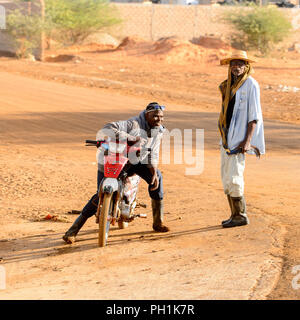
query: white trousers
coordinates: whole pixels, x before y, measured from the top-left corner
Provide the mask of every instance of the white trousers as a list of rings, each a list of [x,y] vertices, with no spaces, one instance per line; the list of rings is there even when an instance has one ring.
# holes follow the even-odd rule
[[[221,145],[221,176],[223,185],[224,193],[233,197],[240,197],[244,195],[244,175],[243,177],[245,166],[245,155],[241,153],[231,155],[227,155],[225,149]]]

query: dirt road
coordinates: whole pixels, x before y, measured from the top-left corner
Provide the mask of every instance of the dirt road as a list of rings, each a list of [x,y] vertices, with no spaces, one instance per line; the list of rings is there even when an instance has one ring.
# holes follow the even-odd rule
[[[300,298],[300,292],[292,288],[292,266],[300,264],[299,237],[300,226],[298,192],[300,186],[299,151],[295,146],[300,137],[300,126],[270,121],[265,122],[266,132],[267,154],[259,161],[251,157],[247,157],[246,180],[246,196],[251,224],[245,227],[225,230],[220,227],[220,221],[228,216],[227,200],[223,194],[219,174],[218,135],[216,128],[217,112],[201,112],[190,106],[168,104],[165,123],[169,129],[205,128],[205,160],[203,174],[195,176],[185,176],[185,165],[163,165],[165,197],[165,221],[172,231],[167,234],[154,233],[151,229],[152,220],[146,186],[142,183],[139,198],[148,205],[140,211],[148,214],[148,219],[134,221],[127,230],[112,228],[107,247],[100,250],[97,246],[97,226],[92,218],[87,222],[74,245],[70,246],[64,244],[61,237],[77,216],[67,213],[73,209],[80,210],[96,188],[95,150],[84,147],[84,140],[95,136],[96,132],[107,121],[127,118],[139,112],[149,101],[100,90],[76,87],[4,73],[0,73],[1,86],[0,127],[1,143],[0,166],[1,204],[0,211],[0,265],[6,268],[6,290],[0,290],[0,299],[233,299]],[[58,221],[46,221],[42,219],[49,213],[58,215]]]

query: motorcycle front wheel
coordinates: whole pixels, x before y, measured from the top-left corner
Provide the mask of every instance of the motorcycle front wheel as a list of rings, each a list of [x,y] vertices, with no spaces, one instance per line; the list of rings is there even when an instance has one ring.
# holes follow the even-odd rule
[[[112,207],[112,194],[105,193],[103,199],[103,201],[101,210],[99,218],[99,232],[98,241],[99,247],[104,247],[106,244],[107,239],[111,221],[107,219],[109,218],[107,217],[111,215]]]

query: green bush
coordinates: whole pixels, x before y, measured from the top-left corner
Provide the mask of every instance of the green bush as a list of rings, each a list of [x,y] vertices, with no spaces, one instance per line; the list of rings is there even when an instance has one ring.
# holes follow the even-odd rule
[[[118,18],[117,10],[109,4],[107,0],[45,0],[46,10],[46,17],[47,25],[52,25],[50,36],[56,40],[66,45],[71,45],[76,43],[80,43],[91,34],[98,31],[103,28],[111,26],[122,21]]]
[[[105,0],[44,0],[45,4],[45,19],[42,19],[39,12],[39,0],[32,1],[33,6],[31,12],[24,7],[24,2],[29,2],[26,0],[15,0],[14,2],[21,8],[10,12],[6,18],[6,28],[5,32],[11,37],[14,43],[17,56],[21,58],[33,53],[35,49],[39,48],[41,44],[41,37],[42,33],[64,45],[71,45],[82,41],[91,34],[98,31],[104,27],[108,27],[121,22],[115,9]]]
[[[21,58],[26,57],[35,49],[39,47],[40,43],[40,36],[43,29],[43,21],[39,15],[24,15],[18,8],[7,15],[6,20],[6,27],[5,31],[11,38],[13,42],[15,49],[17,57]]]
[[[258,6],[250,6],[252,7],[234,9],[224,14],[223,19],[228,23],[233,26],[235,31],[232,36],[232,45],[240,49],[249,50],[257,50],[264,54],[268,54],[275,44],[279,43],[287,37],[292,28],[291,22],[290,22],[288,17],[281,11],[275,7],[271,6],[260,7]]]

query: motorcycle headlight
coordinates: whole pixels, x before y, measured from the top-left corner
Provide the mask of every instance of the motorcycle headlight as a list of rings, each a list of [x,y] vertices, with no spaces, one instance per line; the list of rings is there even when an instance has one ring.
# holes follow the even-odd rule
[[[113,153],[123,153],[126,147],[126,144],[123,143],[121,144],[113,142],[109,142],[109,151]]]

